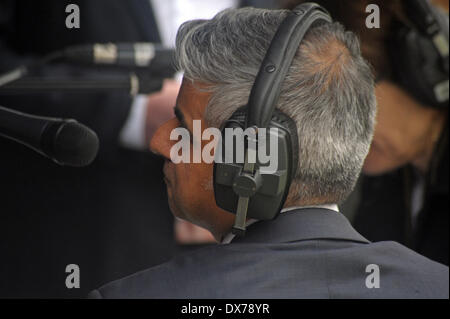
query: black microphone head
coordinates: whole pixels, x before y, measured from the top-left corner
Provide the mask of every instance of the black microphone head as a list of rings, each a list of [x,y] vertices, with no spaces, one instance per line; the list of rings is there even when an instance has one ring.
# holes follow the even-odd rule
[[[55,122],[47,126],[42,136],[42,148],[47,155],[59,164],[76,167],[82,167],[91,164],[96,157],[99,146],[99,141],[96,133],[89,128],[73,120],[65,120],[61,121]]]

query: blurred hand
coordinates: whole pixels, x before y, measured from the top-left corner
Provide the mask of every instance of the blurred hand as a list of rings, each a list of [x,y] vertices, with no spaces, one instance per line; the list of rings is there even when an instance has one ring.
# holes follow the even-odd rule
[[[175,223],[175,238],[178,243],[183,244],[190,244],[211,243],[216,243],[216,242],[212,234],[207,230],[184,220],[176,218]]]
[[[165,79],[161,91],[149,95],[147,104],[145,136],[146,140],[148,146],[151,139],[158,127],[175,116],[173,111],[180,86],[180,84],[178,81],[170,79]]]

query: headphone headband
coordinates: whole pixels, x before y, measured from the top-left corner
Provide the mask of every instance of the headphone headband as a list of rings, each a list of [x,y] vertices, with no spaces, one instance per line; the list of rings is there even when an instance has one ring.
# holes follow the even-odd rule
[[[263,220],[269,220],[275,218],[283,207],[289,191],[290,185],[296,171],[298,159],[298,140],[296,123],[287,115],[280,111],[275,109],[280,93],[282,85],[302,40],[309,28],[315,24],[333,22],[325,9],[316,4],[306,3],[298,6],[284,18],[273,37],[254,82],[247,105],[235,111],[225,124],[223,130],[227,128],[245,128],[253,127],[270,129],[265,133],[266,141],[270,139],[270,144],[258,140],[260,134],[264,130],[258,130],[258,134],[247,139],[257,143],[246,143],[244,163],[223,161],[223,151],[221,161],[216,161],[214,165],[214,189],[216,202],[219,207],[236,214],[235,223],[232,232],[239,235],[245,235],[247,217]],[[275,156],[276,164],[275,171],[263,170],[267,165],[258,161],[250,163],[248,154],[254,155],[262,149],[270,150],[273,138],[277,146]],[[276,127],[278,130],[269,130]]]
[[[305,3],[298,6],[288,14],[288,16],[283,20],[274,36],[257,75],[249,97],[248,106],[248,112],[246,124],[247,128],[253,126],[264,128],[268,126],[280,94],[281,87],[294,57],[303,38],[306,33],[314,24],[325,23],[331,23],[332,21],[327,11],[320,6],[314,3]]]

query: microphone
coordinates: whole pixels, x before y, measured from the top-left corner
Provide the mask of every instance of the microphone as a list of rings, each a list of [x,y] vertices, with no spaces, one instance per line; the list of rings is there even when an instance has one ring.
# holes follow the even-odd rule
[[[36,116],[8,109],[0,106],[0,136],[13,140],[24,145],[49,158],[61,165],[66,166],[81,167],[89,165],[95,158],[98,152],[99,142],[97,135],[94,131],[72,119],[64,119]]]
[[[160,67],[173,68],[174,56],[174,50],[164,47],[160,45],[146,42],[140,42],[136,43],[108,43],[104,44],[98,43],[90,45],[82,45],[70,46],[64,50],[64,59],[90,64],[109,65],[128,67],[150,67],[150,65]]]

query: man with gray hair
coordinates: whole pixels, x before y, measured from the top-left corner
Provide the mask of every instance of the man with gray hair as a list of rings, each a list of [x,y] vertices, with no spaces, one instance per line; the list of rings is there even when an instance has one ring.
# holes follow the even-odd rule
[[[196,140],[194,122],[201,121],[203,131],[210,127],[220,127],[241,106],[247,104],[251,88],[273,36],[289,11],[246,8],[224,10],[210,20],[193,20],[182,25],[177,34],[177,63],[185,74],[175,109],[176,117],[162,125],[155,134],[151,143],[152,150],[166,159],[164,170],[170,208],[173,214],[209,230],[220,244],[200,249],[161,265],[106,285],[92,292],[90,296],[96,298],[400,298],[448,298],[448,268],[425,258],[394,242],[371,243],[355,231],[343,215],[339,213],[337,205],[350,193],[360,172],[372,138],[376,108],[373,79],[368,65],[361,56],[357,38],[337,23],[314,26],[306,34],[298,49],[284,81],[276,108],[291,118],[295,123],[298,136],[298,167],[279,218],[268,221],[247,220],[247,234],[243,237],[234,237],[230,232],[236,216],[218,207],[213,194],[213,163],[171,163],[171,148],[178,142],[171,137],[174,129],[183,127],[195,136],[188,141],[191,151],[196,145],[205,146],[206,140]]]

